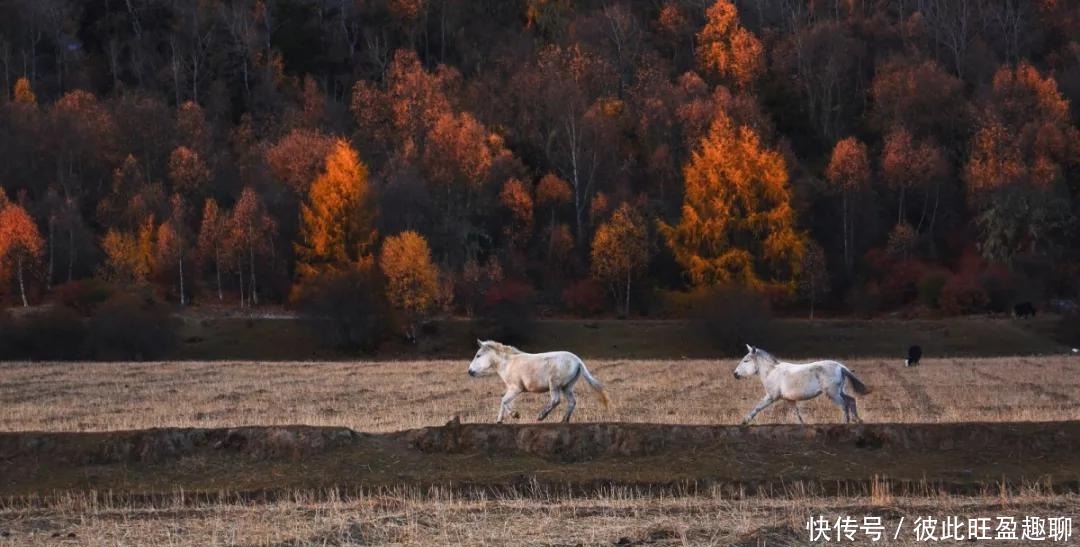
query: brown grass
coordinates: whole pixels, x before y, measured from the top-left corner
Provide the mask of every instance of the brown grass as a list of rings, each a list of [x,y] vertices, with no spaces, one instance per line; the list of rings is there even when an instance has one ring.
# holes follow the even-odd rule
[[[718,491],[692,492],[676,496],[631,489],[614,489],[600,496],[585,497],[525,489],[495,498],[401,489],[348,499],[331,492],[294,494],[287,499],[261,505],[245,501],[202,503],[181,494],[158,505],[133,504],[124,500],[92,501],[86,496],[67,496],[55,500],[49,508],[18,506],[0,507],[0,545],[150,545],[189,546],[237,545],[263,546],[382,545],[641,545],[664,546],[701,545],[807,545],[806,521],[813,515],[834,519],[849,515],[861,523],[864,516],[880,516],[887,531],[882,538],[890,545],[916,545],[912,523],[919,517],[980,517],[1013,516],[1021,523],[1024,516],[1080,516],[1080,498],[1029,490],[1004,502],[989,492],[975,497],[955,497],[927,491],[923,496],[896,499],[884,506],[865,494],[826,498],[795,488],[778,496],[730,497]],[[905,519],[898,542],[891,539],[901,516]],[[1049,543],[1016,541],[1009,545],[1032,545]],[[870,544],[860,536],[857,545]]]
[[[889,545],[916,545],[911,527],[915,517],[1069,516],[1080,522],[1080,496],[1053,494],[1037,483],[1025,488],[992,488],[971,497],[944,495],[928,485],[923,492],[896,494],[885,476],[861,490],[828,498],[813,483],[795,483],[779,492],[751,497],[714,490],[680,492],[614,487],[586,497],[524,485],[500,494],[399,488],[348,499],[336,491],[298,492],[273,502],[227,497],[209,502],[178,492],[171,499],[129,500],[91,491],[49,494],[32,504],[0,500],[0,545],[167,545],[171,546],[460,545],[806,545],[806,518],[878,515],[890,527],[905,517],[904,533]],[[456,414],[464,421],[492,421],[502,386],[496,378],[469,379],[464,361],[402,362],[262,363],[254,362],[108,363],[0,363],[0,430],[93,431],[175,426],[203,427],[286,424],[339,425],[365,431],[389,431],[443,423]],[[1080,361],[1072,356],[928,360],[920,367],[905,370],[900,362],[868,359],[848,363],[874,391],[859,402],[865,420],[875,422],[931,422],[1073,420],[1080,418],[1080,381],[1072,371]],[[582,383],[577,420],[709,424],[736,423],[762,394],[759,381],[732,379],[733,360],[625,361],[590,361],[590,369],[607,384],[617,405],[606,413]],[[824,399],[804,403],[803,413],[810,422],[837,422],[840,413]],[[545,399],[531,394],[516,403],[529,422]],[[761,424],[794,420],[780,404],[758,416]],[[1010,545],[1046,544],[1018,541]]]
[[[261,363],[251,362],[102,363],[0,363],[0,431],[89,431],[181,426],[214,427],[293,424],[346,426],[361,431],[388,431],[442,424],[458,414],[464,422],[493,421],[503,384],[497,378],[469,379],[464,361],[394,362]],[[1043,357],[928,359],[920,367],[905,369],[901,362],[870,359],[847,362],[874,391],[859,400],[860,412],[867,422],[1035,421],[1080,419],[1080,378],[1074,371],[1080,360],[1071,356]],[[605,412],[584,382],[579,382],[576,421],[617,421],[694,424],[735,424],[761,396],[762,388],[756,379],[735,380],[732,376],[735,360],[617,361],[590,361],[590,370],[607,384],[615,405]],[[821,397],[801,405],[809,422],[837,422],[841,413]],[[532,394],[521,396],[515,404],[524,421],[532,421],[547,395]],[[795,418],[781,403],[760,414],[754,423],[792,422]]]

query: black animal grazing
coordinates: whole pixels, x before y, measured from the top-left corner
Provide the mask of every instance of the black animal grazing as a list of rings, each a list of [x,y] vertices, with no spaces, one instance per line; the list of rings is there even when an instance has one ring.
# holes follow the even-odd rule
[[[1014,306],[1014,312],[1017,317],[1022,318],[1028,318],[1036,316],[1036,310],[1031,302],[1022,302],[1018,303]]]
[[[905,366],[910,367],[918,365],[922,355],[922,348],[918,345],[913,345],[909,347],[907,359],[905,361]]]

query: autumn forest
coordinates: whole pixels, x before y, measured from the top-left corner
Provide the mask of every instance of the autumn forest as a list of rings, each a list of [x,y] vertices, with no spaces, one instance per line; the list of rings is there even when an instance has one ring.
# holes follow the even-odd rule
[[[415,339],[424,319],[438,315],[473,317],[501,309],[556,317],[677,315],[685,298],[720,287],[752,292],[789,314],[871,315],[895,311],[946,315],[1008,311],[1017,302],[1075,298],[1080,287],[1080,3],[1064,0],[258,0],[8,0],[0,3],[0,292],[6,308],[92,301],[96,294],[143,290],[170,307],[315,309],[324,314],[342,306],[395,315],[402,334]]]

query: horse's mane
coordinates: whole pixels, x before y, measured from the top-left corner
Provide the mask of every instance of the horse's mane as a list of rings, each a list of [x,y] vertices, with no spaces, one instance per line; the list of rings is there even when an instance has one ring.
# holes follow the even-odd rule
[[[501,343],[494,341],[488,341],[483,344],[491,348],[497,353],[501,355],[507,355],[524,353],[516,347],[510,345]]]
[[[760,348],[756,348],[756,354],[762,358],[776,364],[780,362],[777,358],[770,353]]]

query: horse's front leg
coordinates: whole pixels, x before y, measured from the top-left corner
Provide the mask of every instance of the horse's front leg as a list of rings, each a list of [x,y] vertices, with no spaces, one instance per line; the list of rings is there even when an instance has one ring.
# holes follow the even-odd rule
[[[801,412],[798,406],[797,401],[790,401],[791,407],[792,407],[797,418],[800,424],[805,424],[804,420],[801,414]]]
[[[747,425],[759,412],[777,400],[767,393],[752,410],[748,414],[742,421],[740,425]]]
[[[521,393],[520,389],[514,388],[508,388],[501,401],[496,423],[502,423],[505,414],[510,412],[512,417],[517,413],[512,413],[510,407],[513,400]]]

